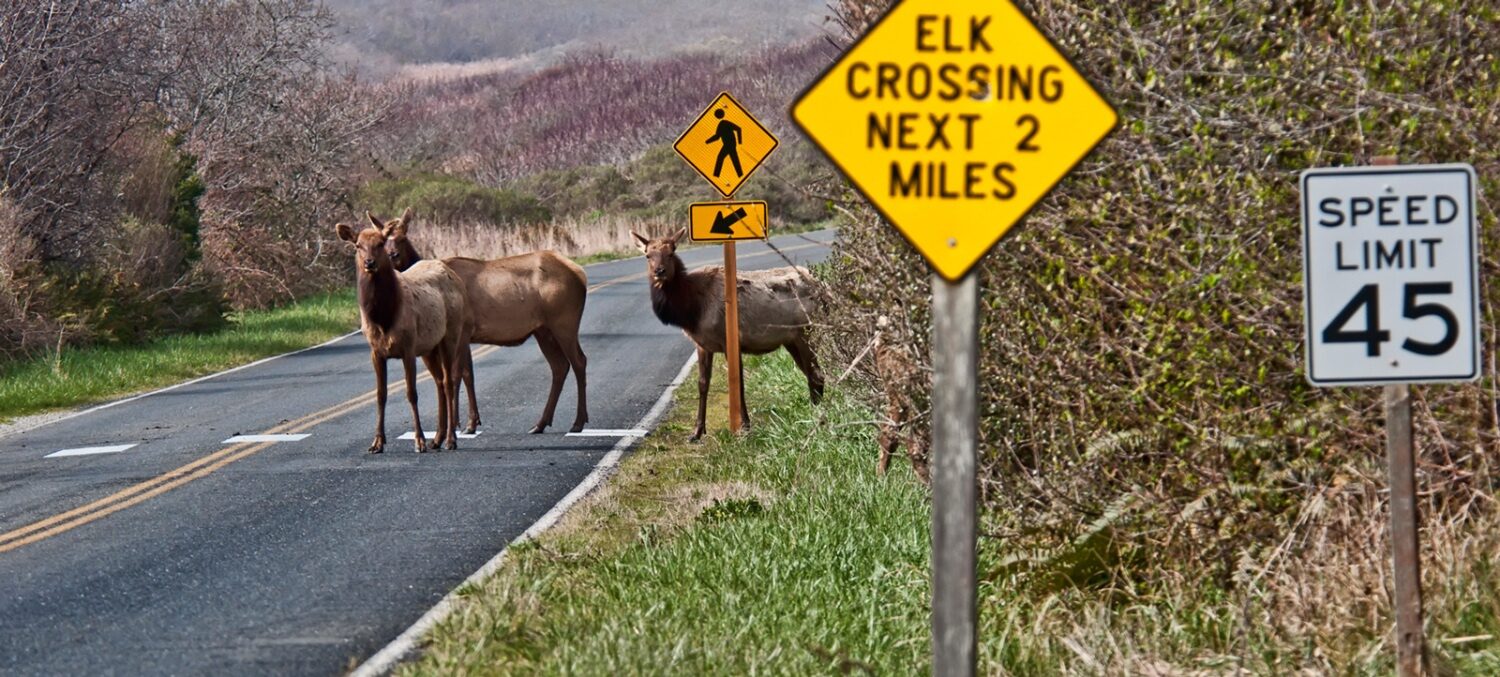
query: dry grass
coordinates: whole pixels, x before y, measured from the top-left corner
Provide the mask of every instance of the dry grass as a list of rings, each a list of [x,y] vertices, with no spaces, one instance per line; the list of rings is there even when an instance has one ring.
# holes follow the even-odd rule
[[[569,219],[543,224],[502,226],[486,223],[467,223],[450,226],[421,226],[412,233],[413,243],[424,256],[434,258],[461,256],[477,258],[496,258],[541,250],[552,250],[574,259],[623,252],[635,252],[636,246],[629,233],[633,228],[643,233],[664,231],[670,226],[617,217],[607,217],[593,220]]]

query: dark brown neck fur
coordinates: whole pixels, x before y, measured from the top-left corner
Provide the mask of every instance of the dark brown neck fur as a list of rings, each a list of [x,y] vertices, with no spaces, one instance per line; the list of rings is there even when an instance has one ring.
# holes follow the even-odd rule
[[[388,265],[379,269],[373,274],[357,273],[358,300],[361,310],[369,322],[385,331],[391,330],[400,314],[402,304],[400,283],[396,271]]]
[[[410,243],[409,239],[403,237],[395,240],[395,246],[399,249],[406,264],[401,270],[404,271],[424,259],[421,256]]]
[[[696,333],[702,321],[704,311],[703,292],[690,276],[680,258],[673,254],[668,265],[673,268],[673,274],[663,287],[651,286],[652,307],[656,315],[663,324],[678,326],[690,333]]]

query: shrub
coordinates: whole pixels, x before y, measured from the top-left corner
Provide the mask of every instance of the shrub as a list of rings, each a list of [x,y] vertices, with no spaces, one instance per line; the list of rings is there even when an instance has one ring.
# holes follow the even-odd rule
[[[452,225],[465,222],[484,221],[496,224],[523,224],[547,221],[552,214],[536,197],[513,190],[486,188],[461,177],[435,174],[419,174],[403,178],[375,180],[361,190],[359,202],[379,214],[398,214],[407,207],[414,209],[422,220],[439,225]]]
[[[1426,4],[1417,12],[1398,4],[1286,5],[1258,0],[1219,4],[1186,1],[1107,3],[1067,1],[1020,3],[1121,110],[1122,126],[982,264],[981,430],[987,529],[1012,560],[989,578],[1036,592],[1080,587],[1089,592],[1069,599],[1169,599],[1232,599],[1228,613],[1294,646],[1271,671],[1350,664],[1368,637],[1385,635],[1383,472],[1379,398],[1366,389],[1312,389],[1303,378],[1297,174],[1306,167],[1361,163],[1388,152],[1407,162],[1470,162],[1479,170],[1482,193],[1494,194],[1500,170],[1500,60],[1493,2]],[[883,339],[912,361],[910,370],[883,379],[866,363],[871,392],[887,392],[917,439],[927,439],[928,278],[912,250],[865,206],[848,205],[858,218],[839,241],[829,273],[839,297],[821,347],[850,361],[871,339],[878,314],[890,318]],[[1418,389],[1416,415],[1424,451],[1419,478],[1428,539],[1447,542],[1471,538],[1497,479],[1492,472],[1500,442],[1493,371],[1479,384]],[[1438,594],[1428,608],[1454,610],[1469,602]],[[1487,204],[1480,215],[1484,232],[1493,232],[1497,216]],[[845,0],[846,9],[884,4]],[[1500,301],[1492,285],[1484,305]]]

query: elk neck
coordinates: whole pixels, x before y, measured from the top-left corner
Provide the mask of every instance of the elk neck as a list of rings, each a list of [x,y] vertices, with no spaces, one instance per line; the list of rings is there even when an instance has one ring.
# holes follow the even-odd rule
[[[681,260],[674,254],[668,262],[673,269],[673,273],[669,281],[661,286],[651,285],[650,290],[653,311],[663,324],[678,326],[691,333],[695,333],[701,323],[704,306],[703,292],[690,278]]]
[[[400,249],[404,259],[407,263],[403,270],[409,269],[417,263],[422,261],[423,258],[405,237],[398,239],[396,243],[397,248]]]
[[[383,331],[390,331],[399,315],[402,306],[400,281],[398,275],[391,265],[383,265],[374,274],[357,273],[358,302],[361,310],[368,322],[378,327]]]

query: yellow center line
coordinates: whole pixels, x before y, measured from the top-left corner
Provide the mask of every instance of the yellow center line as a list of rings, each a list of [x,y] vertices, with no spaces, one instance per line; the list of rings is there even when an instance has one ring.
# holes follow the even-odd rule
[[[7,532],[0,534],[0,554],[76,528],[137,504],[209,475],[231,464],[269,448],[273,443],[234,444],[159,475],[83,505]],[[270,428],[263,434],[298,433],[345,415],[376,400],[376,391],[372,390],[338,404]],[[592,286],[590,292],[631,281],[646,279],[647,273],[642,272],[621,277]],[[782,249],[781,254],[825,245],[821,243],[810,243]],[[483,346],[472,353],[476,360],[498,349],[494,346]],[[388,390],[388,397],[405,391],[405,381],[397,381]],[[778,254],[773,250],[741,256],[742,260]],[[419,377],[418,382],[431,381],[431,374],[425,373]]]
[[[275,443],[241,444],[232,445],[150,479],[84,505],[13,530],[0,535],[0,554],[62,533],[122,510],[208,475],[230,464],[248,457],[270,447]],[[373,390],[343,402],[268,429],[264,434],[304,432],[320,424],[344,415],[375,400],[377,392]],[[473,351],[473,358],[478,359],[498,349],[494,346],[483,346]],[[405,391],[404,379],[388,388],[388,395],[396,395]],[[418,378],[418,383],[432,380],[430,374],[425,373]]]

